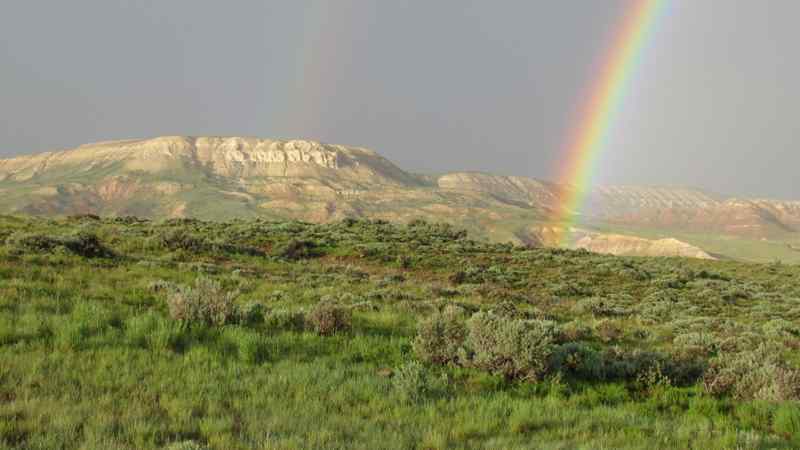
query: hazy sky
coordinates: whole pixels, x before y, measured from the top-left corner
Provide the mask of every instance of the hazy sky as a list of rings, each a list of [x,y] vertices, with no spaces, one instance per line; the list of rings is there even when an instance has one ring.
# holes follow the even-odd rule
[[[329,0],[325,1],[211,0],[5,0],[0,3],[0,156],[64,148],[98,140],[165,135],[243,135],[280,138],[306,138],[373,148],[406,169],[427,172],[467,170],[552,178],[578,108],[595,73],[600,54],[629,2],[606,0]],[[598,182],[692,185],[724,193],[800,199],[800,0],[672,0],[649,43],[596,172]]]

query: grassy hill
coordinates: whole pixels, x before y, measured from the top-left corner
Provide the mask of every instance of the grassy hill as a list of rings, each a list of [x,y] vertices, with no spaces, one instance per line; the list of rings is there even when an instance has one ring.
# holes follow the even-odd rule
[[[186,219],[155,222],[131,218],[99,219],[91,216],[57,219],[0,216],[0,449],[68,449],[515,448],[799,448],[800,431],[800,266],[659,258],[622,258],[561,249],[536,249],[474,241],[451,226],[417,221],[404,225],[361,219],[323,224],[256,219],[213,223]]]

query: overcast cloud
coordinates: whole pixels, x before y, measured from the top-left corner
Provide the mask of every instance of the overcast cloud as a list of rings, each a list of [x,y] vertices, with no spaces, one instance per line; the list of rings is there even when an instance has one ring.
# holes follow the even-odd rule
[[[584,96],[607,38],[630,2],[609,0],[437,1],[330,0],[324,1],[76,0],[72,1],[6,0],[0,4],[0,157],[70,147],[97,140],[166,135],[244,135],[280,138],[306,138],[373,148],[408,170],[427,172],[467,170],[550,178],[564,147],[574,112]],[[690,185],[728,194],[800,199],[800,60],[800,2],[793,0],[672,0],[646,50],[596,174],[597,182]]]

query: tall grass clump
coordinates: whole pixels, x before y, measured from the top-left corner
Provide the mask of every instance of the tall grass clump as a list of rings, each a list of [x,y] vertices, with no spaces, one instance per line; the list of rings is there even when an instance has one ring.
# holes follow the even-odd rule
[[[429,393],[431,389],[430,375],[426,367],[418,361],[409,361],[398,368],[394,373],[392,383],[395,389],[404,400],[410,402],[417,402],[425,398]]]
[[[773,425],[775,432],[785,436],[792,437],[796,440],[800,441],[800,403],[795,402],[779,406],[775,412],[773,419]]]
[[[115,320],[113,313],[95,303],[81,300],[75,304],[72,313],[62,319],[55,330],[55,338],[57,343],[62,349],[81,350],[88,348],[93,337],[103,333]]]
[[[258,364],[264,361],[268,355],[267,339],[256,331],[239,327],[232,327],[224,333],[231,343],[235,346],[239,359],[250,364]]]
[[[180,324],[165,317],[154,311],[148,311],[143,314],[132,316],[125,321],[125,336],[129,344],[133,346],[153,349],[158,350],[175,349],[179,344],[183,336],[182,330]]]

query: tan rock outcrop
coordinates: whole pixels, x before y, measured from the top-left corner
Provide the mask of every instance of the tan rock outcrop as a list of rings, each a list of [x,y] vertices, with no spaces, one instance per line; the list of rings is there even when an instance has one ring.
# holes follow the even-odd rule
[[[652,240],[630,236],[611,234],[586,235],[576,243],[576,248],[582,248],[597,253],[625,256],[664,256],[683,257],[703,259],[716,259],[699,248],[673,238]]]

